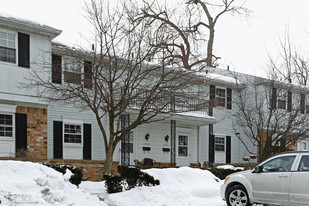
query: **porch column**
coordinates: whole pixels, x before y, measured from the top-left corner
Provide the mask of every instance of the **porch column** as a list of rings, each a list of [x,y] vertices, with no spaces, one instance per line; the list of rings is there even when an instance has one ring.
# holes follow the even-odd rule
[[[122,140],[121,141],[121,165],[126,166],[130,165],[130,138],[129,140],[130,136],[129,134]],[[130,121],[130,114],[122,114],[121,117],[121,130],[122,130],[126,129],[129,125]]]
[[[170,159],[171,166],[176,166],[176,120],[171,120],[171,161]]]

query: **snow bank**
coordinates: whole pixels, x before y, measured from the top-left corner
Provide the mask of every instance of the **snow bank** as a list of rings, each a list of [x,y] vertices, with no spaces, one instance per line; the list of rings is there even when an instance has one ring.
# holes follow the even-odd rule
[[[221,165],[216,167],[219,169],[223,169],[238,170],[244,170],[244,168],[242,167],[235,167],[232,165]]]
[[[85,190],[81,189],[77,189],[77,187],[69,182],[65,182],[63,175],[53,169],[37,163],[14,161],[0,161],[0,197],[1,205],[42,205],[46,206],[51,205],[66,205],[79,206],[89,205],[93,206],[102,205],[102,206],[106,205],[95,196],[91,195]]]
[[[119,193],[101,196],[108,205],[127,206],[175,206],[173,205],[182,206],[221,206],[226,205],[221,199],[219,191],[222,182],[210,172],[206,170],[196,169],[185,167],[179,168],[155,169],[143,170],[155,178],[160,180],[160,185],[153,187],[142,187],[131,189],[131,190]]]

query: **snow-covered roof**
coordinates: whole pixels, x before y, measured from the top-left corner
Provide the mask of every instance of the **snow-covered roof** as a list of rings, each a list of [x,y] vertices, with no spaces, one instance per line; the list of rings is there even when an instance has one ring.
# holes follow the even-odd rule
[[[31,32],[47,36],[54,38],[61,34],[62,31],[46,25],[33,21],[11,16],[6,14],[0,13],[0,25],[1,27],[5,27],[11,29],[17,29],[21,31],[27,32]]]

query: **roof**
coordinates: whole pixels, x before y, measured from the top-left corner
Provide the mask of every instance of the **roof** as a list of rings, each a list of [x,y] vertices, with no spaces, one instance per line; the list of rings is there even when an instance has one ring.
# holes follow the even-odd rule
[[[32,21],[19,18],[11,16],[4,14],[0,14],[0,26],[3,27],[10,29],[16,29],[21,31],[35,33],[51,37],[52,39],[56,37],[61,34],[62,31],[49,26]]]

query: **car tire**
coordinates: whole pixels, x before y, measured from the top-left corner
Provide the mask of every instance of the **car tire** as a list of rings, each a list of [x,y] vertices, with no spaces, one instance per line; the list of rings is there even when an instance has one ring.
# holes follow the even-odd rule
[[[236,185],[234,186],[233,186],[227,191],[226,196],[226,202],[228,206],[251,206],[250,200],[247,192],[245,188],[241,185]]]

